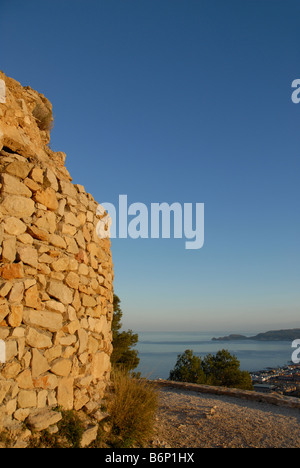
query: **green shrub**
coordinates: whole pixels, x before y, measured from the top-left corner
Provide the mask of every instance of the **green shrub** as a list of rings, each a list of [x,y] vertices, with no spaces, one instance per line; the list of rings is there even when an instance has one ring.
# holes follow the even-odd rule
[[[170,372],[169,380],[175,381],[195,383],[202,384],[206,383],[206,377],[203,371],[202,366],[201,358],[194,355],[192,350],[186,350],[182,355],[178,355],[178,358],[175,367]]]
[[[59,433],[60,437],[65,438],[71,448],[79,448],[81,439],[84,431],[84,427],[82,422],[78,415],[75,411],[71,410],[66,410],[62,412],[62,420],[58,424]]]
[[[229,351],[223,349],[215,355],[209,354],[202,359],[200,357],[194,356],[193,351],[187,349],[182,355],[178,355],[177,361],[174,369],[170,371],[169,380],[194,383],[243,389],[246,390],[253,390],[252,380],[250,375],[248,372],[240,370],[240,363],[236,356],[230,354]]]

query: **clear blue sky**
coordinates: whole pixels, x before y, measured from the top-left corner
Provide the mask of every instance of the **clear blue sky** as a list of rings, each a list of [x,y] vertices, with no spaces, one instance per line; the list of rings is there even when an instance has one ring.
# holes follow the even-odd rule
[[[125,326],[136,330],[264,330],[299,326],[300,287],[299,200],[300,105],[291,102],[291,82],[300,76],[300,4],[298,0],[29,0],[0,0],[1,68],[6,74],[45,94],[53,103],[55,123],[51,141],[51,149],[66,152],[68,169],[75,183],[83,184],[99,203],[108,202],[117,204],[119,194],[127,194],[129,202],[205,203],[205,246],[199,250],[184,250],[184,240],[112,239],[112,250],[115,269],[115,291],[121,299]]]

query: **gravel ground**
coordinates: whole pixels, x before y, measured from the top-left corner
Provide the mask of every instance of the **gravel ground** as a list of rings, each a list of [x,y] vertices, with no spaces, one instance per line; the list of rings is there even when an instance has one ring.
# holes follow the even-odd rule
[[[172,448],[300,448],[300,410],[275,406],[264,403],[243,400],[231,397],[203,394],[195,392],[165,387],[159,390],[159,408],[156,419],[156,439],[153,446]]]

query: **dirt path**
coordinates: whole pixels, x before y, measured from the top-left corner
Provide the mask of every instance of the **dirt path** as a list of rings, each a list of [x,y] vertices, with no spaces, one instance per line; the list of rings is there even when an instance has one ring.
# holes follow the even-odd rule
[[[284,408],[265,403],[243,400],[232,397],[204,394],[166,387],[159,390],[160,400],[156,423],[156,439],[153,444],[160,447],[177,448],[300,448],[300,413],[299,409]]]

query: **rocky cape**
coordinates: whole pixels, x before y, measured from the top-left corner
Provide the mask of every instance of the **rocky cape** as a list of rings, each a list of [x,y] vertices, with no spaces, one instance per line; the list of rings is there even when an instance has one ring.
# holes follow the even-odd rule
[[[257,334],[258,335],[248,337],[243,335],[237,334],[231,334],[227,336],[216,338],[212,338],[213,341],[239,341],[243,340],[266,341],[292,341],[296,339],[300,339],[300,328],[295,328],[292,329],[275,330]]]

